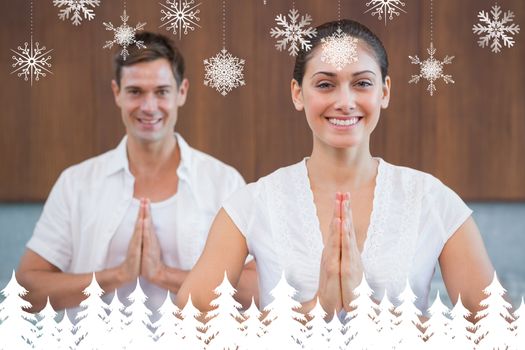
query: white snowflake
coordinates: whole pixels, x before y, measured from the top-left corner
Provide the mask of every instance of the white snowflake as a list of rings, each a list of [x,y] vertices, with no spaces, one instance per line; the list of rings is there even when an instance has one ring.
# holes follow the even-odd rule
[[[24,47],[18,46],[17,51],[11,49],[11,51],[15,53],[12,57],[14,61],[11,67],[17,68],[10,73],[17,73],[18,77],[24,76],[24,80],[28,82],[29,78],[32,86],[33,80],[39,81],[40,77],[46,77],[46,72],[53,74],[49,69],[51,65],[50,61],[52,56],[48,55],[54,49],[46,50],[45,46],[40,47],[38,41],[33,46],[33,39],[31,36],[30,44],[27,42],[24,43]]]
[[[447,75],[443,74],[443,68],[445,64],[451,64],[454,56],[447,56],[441,61],[436,60],[434,57],[436,50],[431,42],[430,46],[431,47],[427,49],[427,53],[431,56],[424,61],[422,61],[416,56],[409,56],[412,64],[416,64],[420,65],[420,74],[416,75],[412,75],[412,77],[409,83],[418,83],[421,78],[430,81],[427,89],[432,97],[436,89],[434,82],[439,79],[443,79],[446,84],[451,83],[455,83],[451,75]]]
[[[378,19],[382,20],[384,16],[385,26],[387,23],[387,19],[393,20],[394,16],[399,16],[401,12],[405,13],[407,12],[401,8],[405,7],[405,3],[399,0],[372,0],[366,3],[366,7],[373,6],[364,12],[366,13],[370,11],[372,16],[378,15]]]
[[[245,85],[243,73],[244,65],[245,61],[236,57],[231,55],[224,47],[216,56],[204,60],[205,70],[205,78],[204,82],[205,86],[209,86],[214,88],[224,96],[234,88]]]
[[[95,16],[94,10],[88,7],[93,8],[100,5],[100,0],[53,0],[53,5],[60,8],[64,6],[66,7],[62,9],[61,8],[58,16],[62,20],[69,19],[71,14],[72,14],[71,18],[72,24],[76,26],[80,25],[83,19],[92,20]]]
[[[294,8],[289,11],[288,16],[290,22],[288,23],[287,17],[281,14],[276,16],[276,21],[278,26],[275,27],[270,30],[271,37],[280,38],[275,46],[281,52],[289,43],[288,51],[292,56],[296,56],[299,52],[300,49],[307,51],[311,49],[312,45],[309,39],[314,37],[316,34],[316,29],[308,26],[312,22],[312,17],[308,14],[306,14],[299,19],[299,12]]]
[[[501,51],[502,43],[501,45],[500,38],[503,42],[503,45],[509,48],[513,46],[514,42],[512,35],[519,33],[520,28],[518,24],[513,23],[514,13],[510,11],[505,12],[502,18],[500,18],[502,12],[500,6],[496,4],[492,8],[490,12],[493,19],[491,19],[489,13],[484,11],[479,12],[478,17],[480,22],[473,26],[473,30],[474,34],[480,35],[480,39],[478,41],[479,46],[483,48],[488,45],[492,39],[491,48],[492,52],[497,53]]]
[[[135,44],[139,48],[146,48],[143,41],[136,41],[135,36],[136,32],[143,29],[146,23],[139,23],[134,27],[129,26],[127,22],[129,18],[126,13],[125,9],[122,16],[120,17],[122,21],[122,25],[118,27],[114,27],[110,21],[109,23],[103,22],[103,23],[106,28],[106,30],[114,32],[114,39],[110,41],[106,41],[106,43],[102,48],[112,48],[114,44],[118,44],[122,47],[121,54],[125,61],[129,53],[127,49],[130,45]]]
[[[358,39],[351,36],[345,33],[339,28],[335,33],[328,37],[321,39],[322,45],[321,61],[331,64],[339,71],[343,69],[348,64],[358,61],[357,49]]]
[[[173,32],[174,35],[179,34],[179,39],[181,39],[182,31],[186,36],[189,30],[193,31],[196,26],[200,28],[199,24],[200,18],[196,16],[201,12],[196,8],[202,4],[200,3],[195,4],[195,0],[166,0],[166,4],[159,4],[165,8],[161,10],[161,14],[164,15],[161,19],[162,22],[167,21],[160,26],[161,27],[168,25],[166,29]]]

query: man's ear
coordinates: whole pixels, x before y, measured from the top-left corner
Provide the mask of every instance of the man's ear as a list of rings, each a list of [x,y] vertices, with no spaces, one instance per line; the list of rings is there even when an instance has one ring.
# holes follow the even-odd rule
[[[302,89],[299,83],[294,79],[292,79],[291,84],[291,92],[292,100],[296,110],[301,112],[304,108],[303,98],[302,93]]]
[[[188,79],[184,78],[178,87],[177,95],[178,93],[177,106],[179,107],[183,106],[185,104],[190,85]]]
[[[381,107],[382,109],[386,109],[388,107],[390,98],[391,82],[390,76],[386,76],[385,81],[383,84],[382,90]]]
[[[120,107],[120,88],[115,80],[112,80],[111,82],[111,86],[113,93],[115,102],[118,107]]]

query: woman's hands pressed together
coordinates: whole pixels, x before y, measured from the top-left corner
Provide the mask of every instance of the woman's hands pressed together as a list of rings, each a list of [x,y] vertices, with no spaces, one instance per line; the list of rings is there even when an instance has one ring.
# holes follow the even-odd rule
[[[333,310],[340,311],[341,309],[350,310],[350,304],[354,297],[353,291],[359,284],[363,275],[363,268],[353,223],[349,193],[341,193],[337,192],[334,204],[334,209],[329,232],[323,237],[324,247],[322,254],[320,270],[319,286],[317,296],[321,304],[329,315]],[[309,304],[316,303],[313,299]]]

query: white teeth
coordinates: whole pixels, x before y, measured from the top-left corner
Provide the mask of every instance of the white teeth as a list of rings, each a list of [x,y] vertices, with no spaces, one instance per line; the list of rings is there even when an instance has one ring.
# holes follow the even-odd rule
[[[146,124],[152,125],[155,124],[160,121],[160,119],[150,120],[139,119],[141,123]]]
[[[330,123],[335,125],[342,126],[348,126],[355,125],[359,120],[359,118],[357,117],[354,117],[345,119],[330,118],[328,119]]]

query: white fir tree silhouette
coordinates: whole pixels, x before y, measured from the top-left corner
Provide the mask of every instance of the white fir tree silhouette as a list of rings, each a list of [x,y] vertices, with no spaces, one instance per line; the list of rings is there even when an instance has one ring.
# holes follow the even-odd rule
[[[493,282],[482,291],[488,296],[480,302],[480,306],[485,308],[477,312],[476,319],[479,319],[476,325],[477,328],[476,335],[478,343],[478,349],[506,349],[510,344],[509,340],[512,336],[510,324],[513,318],[509,311],[512,307],[503,297],[506,291],[501,285],[498,280],[496,272],[494,272]]]
[[[158,309],[160,317],[154,325],[156,329],[155,335],[156,343],[155,348],[166,349],[175,349],[180,347],[181,340],[180,335],[181,331],[180,326],[181,321],[179,317],[180,313],[180,310],[172,301],[169,290],[167,291],[165,301]]]
[[[64,315],[61,321],[57,324],[57,328],[60,333],[60,339],[59,346],[55,349],[60,350],[65,350],[76,349],[76,340],[75,336],[73,332],[75,328],[70,319],[68,315],[67,310],[64,310]],[[118,348],[113,348],[116,349]]]
[[[0,304],[0,350],[6,350],[17,349],[15,350],[31,349],[35,339],[36,328],[34,325],[36,322],[36,316],[24,310],[31,307],[30,303],[22,298],[27,294],[27,290],[18,283],[16,278],[14,270],[12,276],[6,287],[0,293],[5,297],[4,301]]]
[[[242,336],[242,330],[241,326],[242,316],[238,310],[243,307],[232,296],[237,292],[230,283],[225,272],[223,280],[219,286],[213,290],[217,297],[209,303],[211,307],[216,307],[207,313],[207,330],[208,344],[207,349],[214,350],[233,350],[237,349],[238,343]]]
[[[301,306],[299,302],[293,299],[297,291],[288,284],[283,271],[279,282],[270,293],[274,300],[263,309],[267,312],[264,322],[266,326],[266,331],[265,340],[269,348],[296,349],[301,349],[300,345],[305,328],[299,321],[306,321],[305,317],[297,311]]]
[[[115,290],[113,297],[108,307],[109,309],[109,314],[107,318],[107,336],[105,339],[105,349],[120,349],[124,348],[125,340],[128,340],[123,336],[126,334],[125,327],[127,327],[125,324],[125,315],[122,313],[125,307],[119,298],[117,290]]]
[[[104,292],[97,282],[93,272],[91,283],[82,292],[88,297],[80,303],[80,307],[84,309],[78,313],[76,317],[78,321],[76,326],[77,330],[76,332],[78,347],[80,349],[103,349],[107,325],[106,321],[107,317],[107,312],[108,306],[101,298]]]
[[[306,325],[307,329],[307,333],[303,343],[304,349],[312,350],[325,349],[328,347],[329,341],[329,329],[327,324],[325,318],[327,314],[321,305],[318,298],[314,307],[308,314],[310,318]]]
[[[197,319],[201,316],[201,312],[193,305],[190,293],[187,303],[181,311],[181,315],[183,318],[181,322],[182,337],[181,342],[181,349],[188,350],[202,350],[204,347],[204,343],[203,338],[206,336],[203,332],[206,328],[203,323]]]
[[[472,339],[474,335],[473,331],[475,328],[473,324],[467,319],[471,314],[469,310],[464,307],[460,294],[456,303],[450,312],[451,318],[449,332],[449,346],[451,350],[457,349],[458,350],[465,350],[474,349],[474,343]]]
[[[350,304],[352,311],[346,316],[347,323],[345,327],[347,338],[349,341],[349,346],[359,349],[376,349],[377,331],[377,324],[376,320],[379,309],[378,305],[371,299],[373,292],[366,280],[364,273],[361,282],[353,291],[355,297]]]
[[[261,312],[257,307],[255,303],[253,296],[252,300],[249,308],[243,313],[243,318],[246,320],[242,323],[243,333],[243,339],[239,346],[239,350],[260,350],[265,349],[262,341],[261,341],[264,336],[264,326],[261,320]]]
[[[424,344],[422,338],[423,335],[418,327],[423,327],[419,318],[422,314],[420,310],[414,304],[416,297],[412,290],[407,279],[405,288],[398,297],[401,303],[394,311],[399,315],[396,322],[395,333],[397,335],[396,348],[401,349],[420,349]]]
[[[37,349],[59,349],[60,333],[59,328],[55,319],[57,313],[53,308],[50,302],[48,296],[47,300],[46,305],[43,310],[38,313],[38,321],[36,325],[38,329],[38,336],[35,340],[34,348]]]
[[[428,310],[431,317],[426,323],[426,330],[425,335],[427,348],[439,350],[446,348],[450,341],[450,333],[449,329],[450,325],[450,319],[447,317],[451,311],[441,302],[439,291],[438,291],[434,302]]]
[[[514,349],[523,349],[525,346],[525,306],[523,297],[522,297],[520,306],[514,313],[515,320],[512,325],[513,327],[514,334],[513,341],[514,339],[513,346]]]
[[[344,327],[339,318],[336,312],[334,310],[334,314],[331,320],[327,323],[327,328],[329,332],[328,336],[329,340],[328,346],[325,348],[328,350],[338,350],[347,348],[346,340],[346,336],[342,332]]]
[[[125,312],[128,316],[124,328],[125,332],[125,336],[128,341],[127,349],[133,349],[142,350],[151,346],[154,344],[152,334],[150,330],[152,326],[150,318],[152,313],[145,304],[147,298],[140,285],[139,278],[137,278],[136,286],[133,292],[129,294],[128,299],[131,303],[125,310]]]
[[[380,312],[377,318],[377,329],[379,336],[376,343],[377,349],[392,349],[394,343],[396,339],[394,332],[394,328],[396,323],[397,317],[394,313],[394,306],[389,299],[387,291],[385,289],[385,293],[379,305]]]

